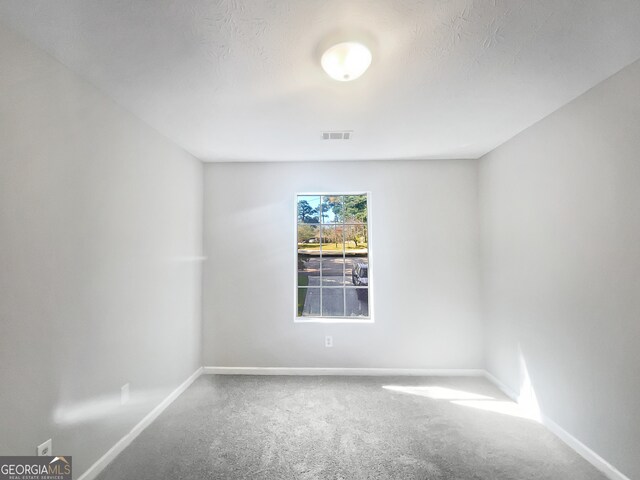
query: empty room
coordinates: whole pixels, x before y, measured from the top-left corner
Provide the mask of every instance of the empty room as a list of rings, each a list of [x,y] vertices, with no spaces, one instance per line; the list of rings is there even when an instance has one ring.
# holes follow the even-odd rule
[[[0,480],[640,480],[640,0],[0,0]]]

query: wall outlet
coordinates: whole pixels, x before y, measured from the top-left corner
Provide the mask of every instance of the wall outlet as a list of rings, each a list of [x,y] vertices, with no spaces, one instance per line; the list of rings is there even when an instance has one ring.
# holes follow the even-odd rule
[[[331,336],[325,336],[325,347],[329,348],[333,347],[333,337]]]
[[[52,450],[52,439],[48,439],[47,441],[38,446],[37,447],[37,456],[51,456],[53,455]]]
[[[129,402],[130,396],[130,384],[128,383],[121,387],[121,405],[124,405]]]

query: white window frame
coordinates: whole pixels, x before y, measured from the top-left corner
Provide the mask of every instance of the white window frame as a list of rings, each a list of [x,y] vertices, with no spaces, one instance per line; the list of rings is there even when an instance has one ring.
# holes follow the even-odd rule
[[[372,201],[372,194],[368,191],[326,191],[322,192],[299,192],[295,194],[293,202],[294,221],[293,223],[294,233],[293,235],[295,248],[293,249],[294,255],[294,293],[293,297],[294,315],[294,323],[320,323],[337,324],[341,323],[350,324],[370,324],[374,323],[374,282],[372,273],[373,271],[373,255],[372,240],[373,236]],[[367,199],[367,227],[368,237],[367,241],[368,275],[368,303],[369,317],[345,317],[298,316],[298,244],[297,240],[298,236],[298,196],[347,196],[349,195],[366,195]]]

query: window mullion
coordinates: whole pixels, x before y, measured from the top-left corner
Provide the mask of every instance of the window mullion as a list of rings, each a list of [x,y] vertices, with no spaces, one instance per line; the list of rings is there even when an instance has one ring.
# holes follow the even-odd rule
[[[320,309],[319,316],[323,317],[323,269],[323,216],[322,197],[321,195],[319,209],[320,207],[320,223],[319,227],[320,233],[320,246],[319,250],[320,254],[319,259],[319,267],[320,273],[319,277],[320,299]]]
[[[342,285],[343,287],[343,314],[346,318],[346,256],[346,238],[344,220],[345,222],[345,217],[344,213],[345,209],[344,201],[344,197],[342,197],[342,232],[343,232],[342,236],[343,264],[342,263],[343,269]]]

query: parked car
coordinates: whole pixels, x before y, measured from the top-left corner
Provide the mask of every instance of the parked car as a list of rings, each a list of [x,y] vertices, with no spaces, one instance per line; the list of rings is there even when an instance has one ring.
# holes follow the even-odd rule
[[[352,282],[354,286],[363,287],[368,287],[368,265],[363,263],[357,263],[353,269],[352,276]],[[368,289],[357,289],[356,291],[358,298],[362,300],[362,299],[367,298]]]

